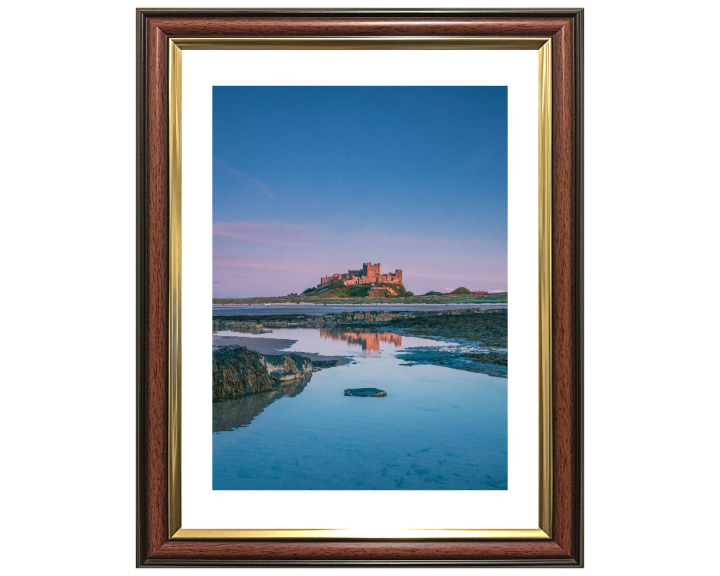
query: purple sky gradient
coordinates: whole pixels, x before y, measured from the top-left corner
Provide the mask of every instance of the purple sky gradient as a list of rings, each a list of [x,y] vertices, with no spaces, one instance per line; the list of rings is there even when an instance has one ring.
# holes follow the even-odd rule
[[[449,292],[460,286],[491,291],[507,291],[507,90],[502,87],[215,87],[213,97],[213,297],[275,296],[301,292],[319,283],[321,276],[360,268],[364,262],[381,262],[383,273],[402,268],[405,288],[419,294],[431,291]]]
[[[360,268],[364,262],[381,262],[383,271],[403,270],[406,288],[416,293],[424,293],[430,290],[448,292],[462,285],[470,289],[507,290],[507,260],[496,253],[505,248],[486,240],[386,234],[341,233],[329,227],[309,226],[278,222],[261,224],[241,222],[223,225],[223,231],[214,230],[214,280],[228,286],[242,286],[242,294],[265,296],[298,293],[319,283],[321,276]],[[225,294],[217,283],[215,294]]]

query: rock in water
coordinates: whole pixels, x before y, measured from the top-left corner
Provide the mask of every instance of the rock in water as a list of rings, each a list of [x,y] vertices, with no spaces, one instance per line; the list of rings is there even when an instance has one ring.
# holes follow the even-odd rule
[[[275,355],[261,354],[240,346],[226,346],[213,351],[213,402],[238,398],[254,394],[276,390],[278,385],[286,386],[301,380],[308,381],[313,371],[313,365],[310,359],[295,354]]]
[[[277,382],[270,376],[260,355],[243,347],[235,346],[229,346],[213,351],[212,372],[212,390],[213,402],[245,396],[252,394],[274,390]]]
[[[343,392],[345,396],[368,397],[384,397],[388,394],[384,391],[376,388],[358,388],[356,389],[347,389]]]

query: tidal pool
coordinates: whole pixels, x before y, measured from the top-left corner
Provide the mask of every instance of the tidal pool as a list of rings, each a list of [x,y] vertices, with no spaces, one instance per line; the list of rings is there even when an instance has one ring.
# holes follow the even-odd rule
[[[395,334],[331,329],[278,329],[268,334],[243,336],[297,340],[287,351],[351,357],[351,363],[314,373],[309,380],[295,382],[276,391],[213,404],[213,490],[507,490],[507,379],[431,365],[407,366],[394,354],[399,351],[430,346],[449,346],[453,344]],[[346,388],[380,388],[388,393],[385,398],[344,396]],[[223,331],[219,335],[241,335]]]

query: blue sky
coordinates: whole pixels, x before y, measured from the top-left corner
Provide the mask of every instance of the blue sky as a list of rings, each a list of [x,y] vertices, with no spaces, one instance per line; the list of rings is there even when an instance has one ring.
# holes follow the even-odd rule
[[[416,293],[447,291],[463,286],[470,289],[507,290],[507,87],[220,87],[213,87],[213,297],[277,296],[297,292],[318,284],[321,276],[359,268],[363,262],[381,262],[383,272],[403,269],[405,288]]]

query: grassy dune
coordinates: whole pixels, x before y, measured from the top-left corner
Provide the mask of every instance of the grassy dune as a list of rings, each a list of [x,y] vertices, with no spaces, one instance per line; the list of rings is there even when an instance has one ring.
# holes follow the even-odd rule
[[[396,284],[384,283],[345,286],[337,283],[328,284],[319,288],[310,288],[303,292],[301,296],[325,299],[330,298],[367,298],[369,291],[373,288],[388,288],[396,292],[398,296],[413,296],[414,294],[408,291],[401,285]]]

